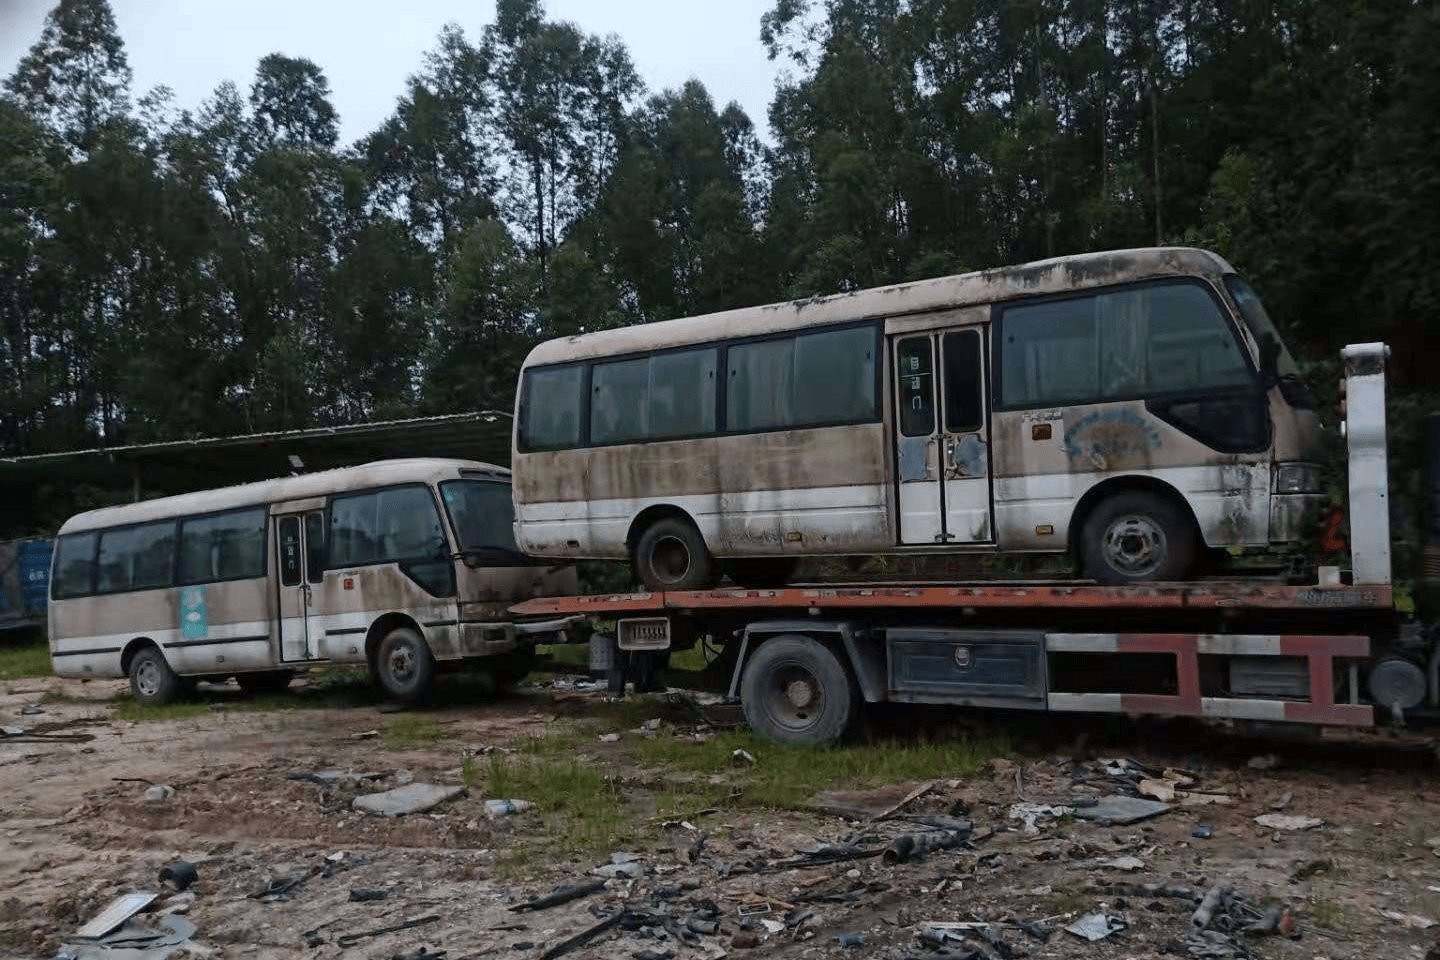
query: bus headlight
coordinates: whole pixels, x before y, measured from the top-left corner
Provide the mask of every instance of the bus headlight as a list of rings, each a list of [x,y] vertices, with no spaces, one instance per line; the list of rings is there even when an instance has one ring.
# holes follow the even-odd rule
[[[1274,492],[1278,494],[1299,494],[1323,492],[1318,465],[1306,463],[1282,463],[1275,466]]]

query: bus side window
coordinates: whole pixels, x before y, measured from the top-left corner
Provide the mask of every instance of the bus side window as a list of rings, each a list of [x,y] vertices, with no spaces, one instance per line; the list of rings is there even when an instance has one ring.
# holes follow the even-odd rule
[[[305,529],[307,580],[311,583],[323,582],[326,558],[324,514],[320,510],[305,514]]]
[[[934,412],[931,341],[929,335],[901,340],[897,350],[897,376],[899,387],[900,434],[907,437],[930,436],[934,429]]]
[[[943,344],[945,428],[949,433],[963,433],[977,430],[985,423],[981,384],[980,339],[978,331],[969,330],[961,332],[946,333]]]
[[[288,516],[279,519],[279,537],[281,584],[285,586],[297,586],[301,580],[300,537],[300,523],[298,517]]]

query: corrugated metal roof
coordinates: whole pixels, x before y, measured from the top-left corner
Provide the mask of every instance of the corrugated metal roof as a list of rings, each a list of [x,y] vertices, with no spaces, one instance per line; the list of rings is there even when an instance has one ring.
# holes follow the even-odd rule
[[[439,457],[479,461],[509,467],[512,416],[508,411],[485,410],[466,413],[233,436],[209,437],[67,451],[16,457],[0,457],[0,484],[55,482],[84,483],[129,490],[138,482],[147,495],[190,491],[285,476],[292,472],[290,456],[299,457],[306,471],[356,465],[377,460],[416,457]]]

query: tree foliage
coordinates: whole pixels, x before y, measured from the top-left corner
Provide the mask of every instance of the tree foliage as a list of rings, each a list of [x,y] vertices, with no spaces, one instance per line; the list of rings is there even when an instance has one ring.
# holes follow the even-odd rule
[[[1341,342],[1385,337],[1396,343],[1399,375],[1420,381],[1434,357],[1427,333],[1440,301],[1440,273],[1429,267],[1440,237],[1439,8],[1411,0],[1231,2],[1219,0],[779,0],[758,26],[758,41],[788,65],[770,103],[767,133],[698,82],[647,93],[622,42],[549,17],[538,0],[500,0],[493,24],[445,27],[378,128],[351,146],[338,143],[338,117],[320,64],[274,53],[199,104],[176,111],[164,90],[135,92],[109,0],[60,0],[0,96],[0,447],[11,454],[511,405],[516,367],[538,339],[1090,250],[1186,241],[1215,248],[1252,277],[1302,353],[1329,357]]]

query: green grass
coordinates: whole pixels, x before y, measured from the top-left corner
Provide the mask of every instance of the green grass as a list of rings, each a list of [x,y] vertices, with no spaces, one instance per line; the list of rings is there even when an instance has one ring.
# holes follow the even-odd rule
[[[433,746],[450,735],[436,718],[427,714],[402,714],[390,718],[385,724],[382,734],[385,747],[392,750],[421,749]]]
[[[553,752],[530,753],[512,757],[492,752],[486,764],[468,761],[461,768],[467,787],[482,785],[485,798],[526,800],[534,805],[534,815],[542,820],[544,828],[535,839],[554,849],[580,853],[599,853],[611,850],[637,836],[638,825],[624,810],[623,796],[617,782],[599,766],[574,759],[558,759]]]
[[[0,646],[0,679],[10,680],[52,676],[51,663],[48,644],[32,644],[23,646]]]
[[[1009,744],[1004,738],[874,743],[810,749],[784,748],[754,738],[748,731],[724,733],[701,743],[662,737],[638,743],[638,757],[643,763],[701,774],[729,771],[728,782],[743,792],[743,805],[788,808],[798,807],[820,790],[836,788],[862,788],[911,780],[967,777],[976,773],[987,760],[1009,753]],[[734,767],[732,757],[734,750],[743,748],[757,759],[754,767]]]

